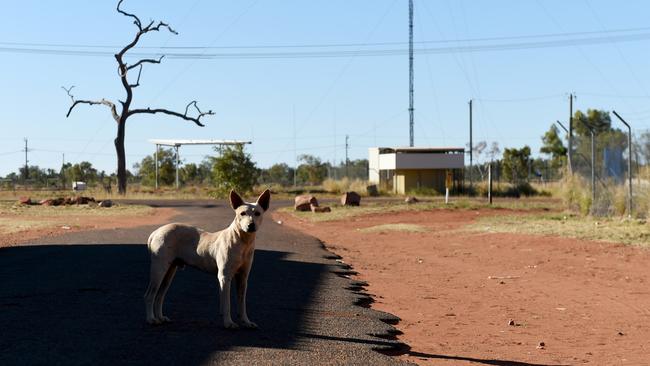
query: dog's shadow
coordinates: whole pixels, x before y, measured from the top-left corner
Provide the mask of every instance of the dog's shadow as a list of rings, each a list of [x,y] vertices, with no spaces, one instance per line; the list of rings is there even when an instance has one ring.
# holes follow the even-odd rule
[[[243,347],[293,349],[305,317],[301,310],[310,301],[322,275],[327,269],[325,265],[282,260],[287,253],[257,249],[249,286],[248,315],[263,329],[259,331],[228,331],[221,328],[218,312],[218,297],[216,279],[209,275],[189,268],[178,273],[165,302],[165,313],[175,322],[156,327],[145,324],[143,296],[148,278],[149,256],[145,245],[44,245],[0,249],[0,364],[157,364],[200,364],[208,360],[219,361],[219,352]]]

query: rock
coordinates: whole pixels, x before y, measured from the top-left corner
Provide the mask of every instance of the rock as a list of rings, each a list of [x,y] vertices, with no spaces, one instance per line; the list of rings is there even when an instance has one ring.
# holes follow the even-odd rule
[[[412,204],[420,202],[419,201],[416,197],[412,196],[407,196],[404,202],[408,204]]]
[[[322,213],[331,212],[331,208],[327,206],[325,206],[321,207],[312,205],[311,208],[310,206],[312,212],[317,213]]]
[[[378,188],[376,184],[371,184],[373,185],[368,185],[366,189],[367,189],[367,192],[368,196],[374,197],[379,196],[379,193]]]
[[[90,202],[95,202],[95,199],[92,197],[79,196],[77,197],[76,197],[74,202],[77,204],[87,204]]]
[[[544,349],[545,347],[545,342],[541,341],[540,341],[537,346],[536,348],[539,349]]]
[[[75,203],[76,202],[74,197],[68,197],[64,199],[64,204],[67,205],[71,205]]]
[[[341,198],[341,203],[342,205],[351,206],[358,206],[360,205],[361,197],[358,193],[351,191],[343,194]]]
[[[52,204],[53,200],[51,199],[44,199],[40,201],[39,200],[39,204],[45,206],[52,206]]]
[[[516,324],[514,320],[512,319],[510,319],[508,323],[509,326],[515,326]]]
[[[23,205],[32,205],[33,203],[30,197],[20,197],[19,199],[19,203]]]
[[[65,203],[65,199],[63,197],[59,197],[51,200],[51,205],[54,206],[59,206]]]
[[[295,197],[294,205],[294,209],[297,211],[309,211],[311,210],[311,206],[315,206],[318,207],[318,202],[316,198],[314,196],[310,195],[300,195]]]
[[[113,202],[112,201],[107,199],[108,200],[104,200],[100,202],[99,203],[99,207],[108,208],[113,206]]]

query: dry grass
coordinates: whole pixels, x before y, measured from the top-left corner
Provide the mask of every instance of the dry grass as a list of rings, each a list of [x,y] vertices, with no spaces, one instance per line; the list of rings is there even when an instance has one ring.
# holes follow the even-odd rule
[[[140,217],[154,214],[155,209],[147,206],[137,205],[117,205],[109,208],[91,207],[87,205],[53,206],[42,206],[38,205],[30,206],[17,204],[13,202],[4,201],[0,203],[0,234],[9,234],[33,230],[66,226],[72,228],[77,226],[76,223],[79,218],[100,218],[127,216],[128,217]]]
[[[485,200],[477,199],[453,199],[447,206],[442,199],[424,201],[414,204],[408,204],[401,202],[378,202],[362,203],[360,207],[355,207],[336,205],[331,206],[332,211],[328,213],[298,212],[294,211],[293,207],[285,207],[280,209],[281,212],[287,212],[298,218],[314,222],[321,222],[343,220],[354,217],[373,214],[408,211],[424,211],[438,209],[475,209],[486,208],[499,209],[526,210],[554,210],[558,208],[558,202],[553,200],[545,199],[505,199],[495,200],[493,205],[490,206]]]
[[[359,229],[360,232],[367,233],[379,233],[391,231],[404,232],[426,232],[429,230],[424,227],[419,225],[402,223],[396,224],[386,224],[380,225]]]
[[[469,230],[478,232],[499,233],[511,233],[558,236],[597,241],[631,244],[645,246],[650,246],[650,227],[645,220],[638,220],[603,218],[582,217],[569,214],[546,214],[542,215],[508,215],[484,217],[474,224],[467,226]]]

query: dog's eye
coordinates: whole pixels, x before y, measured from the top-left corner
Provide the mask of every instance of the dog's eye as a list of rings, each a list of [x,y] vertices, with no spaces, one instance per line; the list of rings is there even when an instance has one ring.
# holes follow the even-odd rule
[[[245,216],[246,214],[245,210],[244,212],[243,210],[240,214],[241,216]]]
[[[260,216],[260,212],[257,211],[253,214],[256,216]]]

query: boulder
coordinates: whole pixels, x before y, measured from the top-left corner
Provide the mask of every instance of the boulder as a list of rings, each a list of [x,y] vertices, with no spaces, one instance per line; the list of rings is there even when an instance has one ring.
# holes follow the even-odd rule
[[[90,202],[95,202],[95,199],[92,197],[79,196],[74,199],[74,203],[79,204],[87,204]]]
[[[419,201],[416,197],[412,196],[407,196],[404,202],[408,204],[412,204],[420,202]]]
[[[19,203],[23,205],[29,205],[33,204],[30,197],[20,197],[19,199]]]
[[[320,213],[331,212],[331,208],[327,206],[325,206],[321,207],[312,205],[311,207],[311,211],[315,213]]]
[[[62,197],[57,197],[59,198],[51,199],[51,205],[54,206],[59,206],[64,204],[65,203],[65,199]]]
[[[379,193],[378,188],[376,184],[371,184],[373,185],[368,185],[366,189],[367,189],[367,192],[368,196],[374,197],[379,196]]]
[[[40,201],[39,200],[39,204],[45,206],[52,206],[52,201],[54,200],[50,199],[44,199]]]
[[[316,198],[314,196],[310,195],[300,195],[295,197],[294,205],[294,209],[297,211],[309,211],[311,210],[311,206],[315,206],[318,207],[318,202]]]
[[[360,205],[361,197],[358,193],[351,191],[343,194],[341,198],[341,205],[350,206],[358,206]]]
[[[99,203],[99,207],[108,208],[113,206],[113,202],[110,200],[104,200],[100,202]]]

